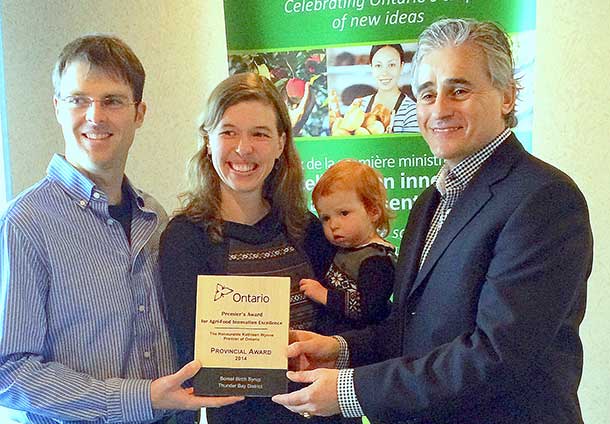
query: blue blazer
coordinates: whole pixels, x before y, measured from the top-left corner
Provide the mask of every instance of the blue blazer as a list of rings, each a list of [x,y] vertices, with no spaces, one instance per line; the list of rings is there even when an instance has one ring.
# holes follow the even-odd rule
[[[394,290],[395,300],[391,316],[378,326],[344,334],[349,346],[352,363],[356,368],[354,374],[355,391],[366,415],[375,423],[421,422],[426,423],[534,423],[539,424],[582,423],[577,391],[582,371],[583,352],[578,330],[584,314],[586,297],[586,282],[592,267],[592,234],[585,200],[574,182],[562,172],[535,158],[525,151],[515,136],[511,135],[482,166],[455,204],[420,270],[419,260],[431,219],[441,197],[433,185],[425,190],[412,208],[401,245]]]

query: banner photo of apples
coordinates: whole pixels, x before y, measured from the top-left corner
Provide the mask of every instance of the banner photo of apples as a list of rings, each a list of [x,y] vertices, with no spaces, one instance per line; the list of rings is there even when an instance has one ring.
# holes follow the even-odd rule
[[[531,126],[533,115],[533,88],[535,53],[536,0],[224,0],[224,9],[229,69],[230,73],[256,72],[269,78],[282,94],[290,112],[295,138],[305,176],[304,189],[310,194],[320,177],[332,165],[343,158],[353,158],[371,166],[381,172],[388,195],[388,206],[396,213],[387,241],[399,246],[412,205],[423,190],[434,182],[443,160],[434,157],[419,131],[415,101],[411,86],[411,64],[418,37],[422,30],[441,17],[473,18],[498,22],[511,35],[515,56],[517,76],[525,89],[520,92],[516,108],[519,124],[515,131],[527,149],[531,151]]]
[[[308,51],[297,51],[234,55],[229,55],[229,70],[231,74],[243,72],[255,72],[266,77],[272,81],[283,96],[288,108],[293,126],[293,132],[295,136],[324,136],[329,135],[329,128],[327,94],[327,82],[326,55],[324,50],[312,50]]]

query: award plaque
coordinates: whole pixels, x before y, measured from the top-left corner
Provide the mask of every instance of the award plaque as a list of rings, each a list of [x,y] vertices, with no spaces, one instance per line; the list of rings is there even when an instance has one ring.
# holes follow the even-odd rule
[[[290,277],[218,276],[200,276],[198,278],[195,341],[195,358],[201,362],[202,368],[194,378],[193,383],[196,395],[206,395],[266,397],[287,392],[287,381],[286,377],[290,298]]]

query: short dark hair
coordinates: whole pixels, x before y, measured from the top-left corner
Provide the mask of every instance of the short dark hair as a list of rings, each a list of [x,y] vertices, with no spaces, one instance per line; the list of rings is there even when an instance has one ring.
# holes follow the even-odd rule
[[[373,58],[376,53],[381,49],[385,47],[388,47],[392,48],[398,52],[400,58],[400,62],[403,63],[405,62],[405,54],[404,50],[401,45],[402,44],[386,44],[384,45],[375,45],[371,48],[369,56],[369,63],[372,64]]]
[[[90,34],[75,39],[64,47],[55,64],[52,75],[53,84],[56,96],[60,97],[60,88],[61,78],[67,67],[74,62],[80,61],[90,64],[92,68],[96,69],[123,80],[131,87],[134,101],[140,102],[142,98],[145,76],[145,72],[141,62],[129,46],[123,41],[115,36],[103,34]]]

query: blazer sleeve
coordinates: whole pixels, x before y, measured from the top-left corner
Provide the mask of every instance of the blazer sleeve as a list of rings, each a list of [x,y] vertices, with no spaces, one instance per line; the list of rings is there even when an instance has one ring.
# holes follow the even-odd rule
[[[585,199],[575,185],[566,179],[555,179],[524,196],[507,218],[498,221],[493,250],[488,263],[471,265],[486,268],[474,316],[474,329],[417,357],[399,357],[354,369],[354,389],[366,415],[373,420],[392,422],[403,420],[407,417],[428,419],[453,406],[482,404],[503,391],[527,386],[533,368],[545,367],[562,368],[562,360],[578,360],[580,343],[571,340],[583,316],[586,282],[591,270],[592,256],[592,236]],[[381,335],[369,331],[367,339],[349,338],[350,349],[367,349],[367,344],[380,342]],[[468,279],[463,270],[454,270],[454,277],[453,284],[460,284],[459,278]],[[399,327],[408,321],[407,311],[401,311]],[[403,342],[417,344],[419,340],[406,340]],[[478,246],[457,246],[470,249]],[[428,317],[433,325],[436,318]]]
[[[401,314],[397,303],[391,304],[391,311],[388,317],[381,322],[369,325],[361,329],[352,330],[339,334],[347,341],[351,367],[359,367],[384,361],[396,357],[400,355],[401,337]]]

